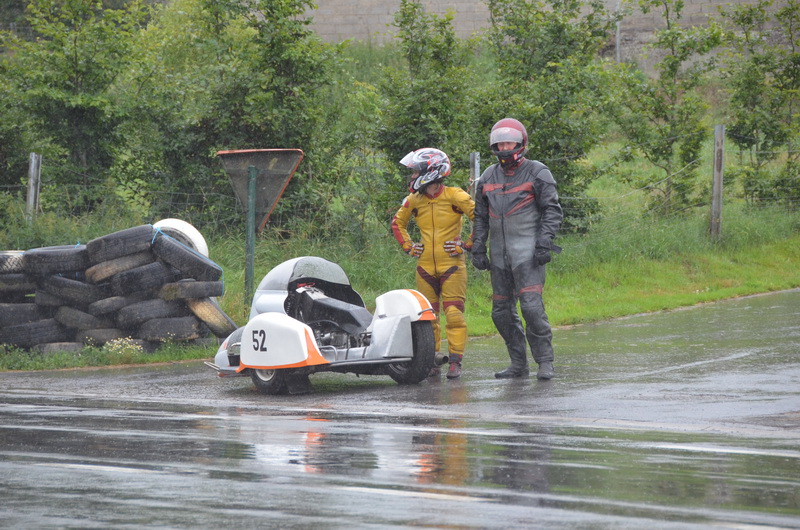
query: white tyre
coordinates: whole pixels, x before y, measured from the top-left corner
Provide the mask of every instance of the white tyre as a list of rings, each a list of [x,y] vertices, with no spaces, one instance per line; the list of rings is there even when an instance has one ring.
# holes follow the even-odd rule
[[[209,257],[208,247],[206,241],[200,232],[192,225],[182,220],[174,218],[167,218],[159,221],[152,226],[157,229],[196,251],[206,257]]]

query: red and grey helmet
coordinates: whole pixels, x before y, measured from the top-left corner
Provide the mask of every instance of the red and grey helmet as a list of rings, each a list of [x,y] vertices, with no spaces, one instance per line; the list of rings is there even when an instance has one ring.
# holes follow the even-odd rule
[[[517,120],[512,118],[504,118],[497,122],[492,128],[490,134],[489,142],[492,152],[504,167],[514,166],[526,154],[528,147],[528,135],[525,126]],[[514,149],[503,151],[498,150],[498,144],[505,142],[513,142],[515,145]]]
[[[451,164],[447,154],[440,150],[433,148],[422,148],[407,154],[399,163],[418,174],[412,176],[409,181],[409,192],[422,192],[426,186],[435,182],[442,180],[450,174]]]

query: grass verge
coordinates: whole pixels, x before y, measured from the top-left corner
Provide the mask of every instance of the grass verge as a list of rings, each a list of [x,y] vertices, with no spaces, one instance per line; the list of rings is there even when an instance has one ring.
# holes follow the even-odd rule
[[[549,265],[545,301],[551,323],[557,327],[598,321],[640,313],[672,309],[741,296],[800,287],[800,213],[777,209],[750,209],[742,206],[728,209],[721,242],[708,239],[703,212],[670,219],[616,217],[595,225],[588,234],[558,238],[565,251]],[[342,240],[295,238],[285,239],[267,234],[257,239],[255,285],[274,266],[295,256],[316,255],[340,264],[371,310],[377,296],[391,289],[414,287],[414,261],[399,250],[389,233],[377,231],[362,247]],[[37,354],[8,347],[0,356],[0,370],[33,370],[173,361],[214,357],[215,348],[167,344],[156,353],[145,353],[126,348],[89,348],[77,353]],[[241,233],[208,239],[212,257],[225,271],[226,294],[219,299],[222,307],[240,326],[245,324],[250,309],[244,294],[245,246]],[[496,334],[491,318],[491,288],[489,274],[468,266],[469,278],[466,317],[471,336]]]

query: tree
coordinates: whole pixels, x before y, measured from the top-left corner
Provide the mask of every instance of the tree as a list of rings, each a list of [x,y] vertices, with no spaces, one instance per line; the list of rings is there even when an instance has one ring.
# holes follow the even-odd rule
[[[599,111],[608,95],[604,89],[605,76],[599,57],[600,50],[607,42],[616,21],[599,2],[584,3],[577,0],[489,0],[489,5],[492,26],[489,35],[489,41],[497,62],[497,75],[476,100],[483,103],[475,106],[473,145],[479,145],[487,160],[491,160],[488,148],[488,133],[493,123],[504,117],[515,117],[527,125],[530,141],[529,156],[540,160],[549,166],[556,178],[564,207],[568,226],[577,227],[582,225],[595,207],[585,196],[585,191],[592,178],[592,174],[582,160],[590,150],[602,140],[603,130]]]
[[[222,174],[214,153],[222,149],[271,148],[302,148],[308,155],[273,215],[273,221],[279,223],[289,219],[291,213],[308,208],[310,195],[306,191],[315,174],[315,144],[321,134],[325,88],[331,83],[331,70],[336,61],[337,47],[323,43],[312,33],[303,14],[313,4],[306,0],[201,0],[196,2],[176,2],[166,7],[147,31],[148,67],[142,69],[142,83],[159,94],[159,104],[148,112],[164,139],[165,185],[168,189],[196,190],[212,201],[215,193],[230,196],[230,185]],[[235,214],[214,209],[213,216]],[[172,118],[163,121],[162,109]],[[186,105],[182,108],[175,107],[176,101]]]
[[[427,13],[419,0],[402,0],[394,18],[394,25],[404,61],[403,68],[385,68],[385,77],[379,87],[387,104],[382,116],[379,145],[395,165],[409,151],[424,147],[435,147],[446,151],[466,183],[470,146],[463,141],[463,131],[471,101],[469,94],[470,73],[467,69],[471,44],[457,38],[452,25],[452,14],[440,16]],[[402,179],[396,172],[386,183],[388,194],[381,199],[394,206],[400,201],[394,200],[406,190]]]
[[[0,6],[0,29],[4,29],[9,28],[13,25],[21,24],[25,24],[25,7],[27,4],[27,0],[5,0]]]
[[[618,105],[613,111],[615,121],[635,151],[631,155],[640,154],[663,173],[663,179],[653,183],[636,177],[631,180],[635,186],[651,190],[651,209],[666,214],[673,213],[691,205],[695,181],[694,177],[700,155],[700,151],[709,129],[702,122],[707,106],[697,89],[700,85],[704,74],[715,63],[702,59],[720,44],[722,33],[720,27],[712,21],[705,27],[681,27],[683,0],[640,0],[639,5],[644,14],[656,9],[661,13],[666,27],[656,32],[651,48],[659,56],[654,78],[632,68],[620,76],[623,91]]]
[[[54,184],[79,184],[84,188],[104,180],[104,172],[112,165],[114,148],[120,143],[119,126],[125,119],[109,92],[120,74],[126,70],[134,36],[144,19],[144,5],[134,1],[124,9],[106,11],[99,2],[88,0],[34,0],[29,6],[28,20],[38,39],[27,42],[7,33],[5,44],[10,53],[3,56],[0,71],[18,99],[19,106],[28,121],[25,125],[38,139],[38,143],[53,145],[45,155],[47,162],[46,178]],[[88,193],[83,199],[90,204],[94,200]]]
[[[728,41],[731,50],[725,72],[730,100],[730,124],[726,133],[739,148],[741,153],[740,166],[730,173],[741,176],[745,194],[750,200],[788,200],[792,203],[800,192],[800,182],[797,177],[800,158],[797,148],[799,130],[796,115],[800,100],[800,51],[797,47],[800,36],[800,4],[792,0],[775,12],[774,21],[769,14],[770,1],[763,0],[751,5],[738,5],[722,11],[723,18],[729,25]]]

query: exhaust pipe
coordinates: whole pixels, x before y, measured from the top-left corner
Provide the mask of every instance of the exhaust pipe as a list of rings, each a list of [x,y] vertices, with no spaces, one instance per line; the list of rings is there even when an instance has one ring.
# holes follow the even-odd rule
[[[446,363],[448,363],[450,357],[446,354],[441,353],[437,352],[435,355],[435,360],[434,365],[436,366],[440,366]]]

